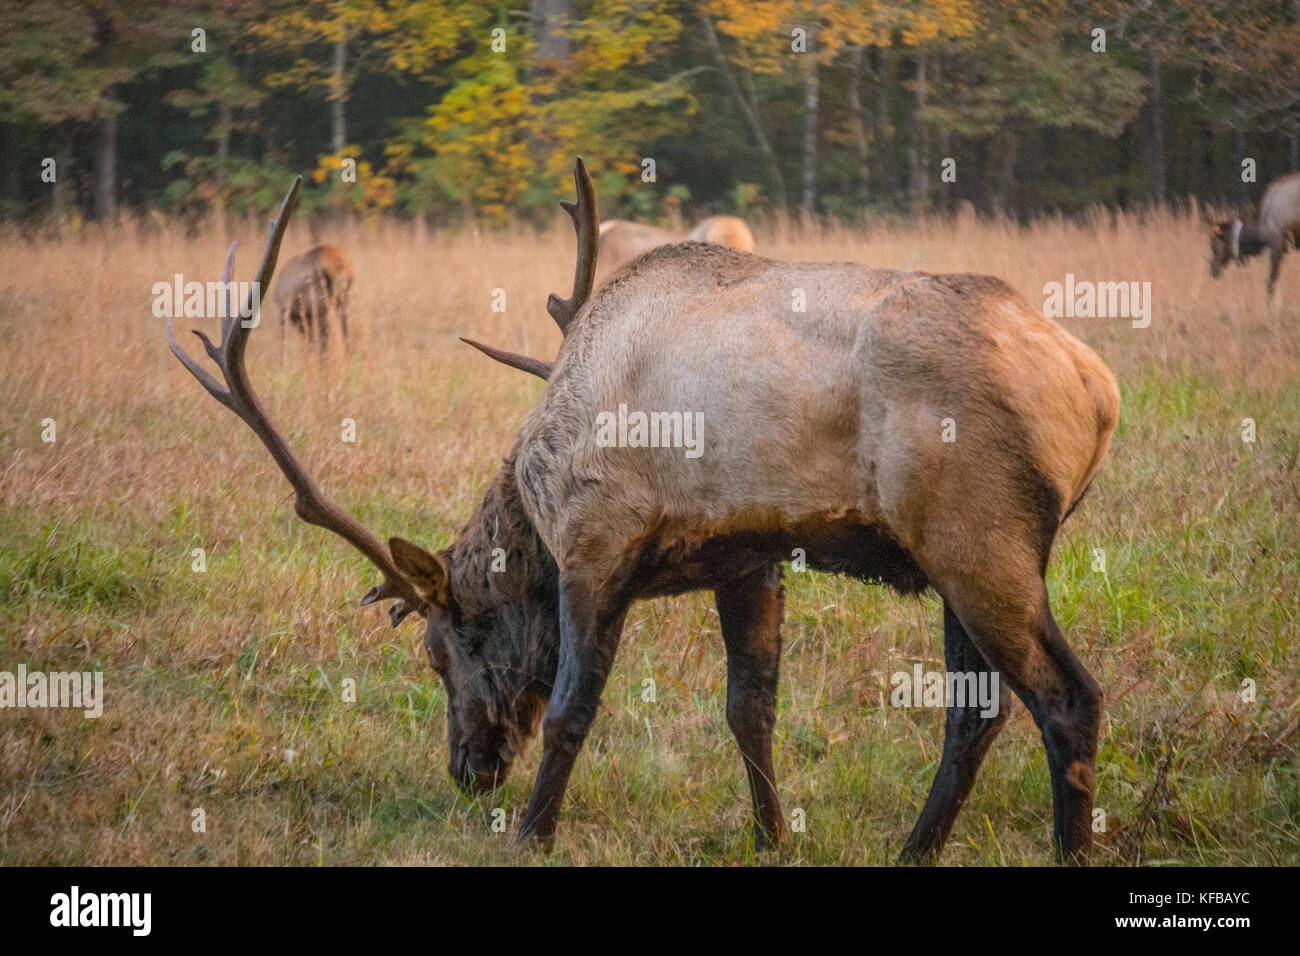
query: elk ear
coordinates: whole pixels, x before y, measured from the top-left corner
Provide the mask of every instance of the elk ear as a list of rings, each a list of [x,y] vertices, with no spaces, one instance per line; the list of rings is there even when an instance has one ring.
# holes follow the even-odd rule
[[[413,543],[399,537],[391,537],[389,541],[389,547],[395,564],[425,598],[445,608],[450,605],[450,567],[443,553],[432,553]]]

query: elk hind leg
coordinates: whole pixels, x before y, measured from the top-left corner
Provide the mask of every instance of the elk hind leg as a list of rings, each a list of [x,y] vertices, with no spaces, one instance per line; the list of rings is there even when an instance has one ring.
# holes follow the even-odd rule
[[[772,741],[781,647],[781,623],[784,599],[780,565],[770,565],[714,589],[727,657],[727,719],[743,757],[752,801],[756,847],[761,850],[779,841],[785,828],[776,786],[772,755]]]
[[[945,722],[945,735],[941,760],[920,816],[900,854],[900,863],[932,863],[943,848],[958,814],[972,788],[979,768],[991,744],[1008,719],[1011,693],[1004,683],[996,681],[997,699],[987,716],[978,700],[948,701]],[[973,643],[950,606],[944,602],[944,644],[945,664],[949,675],[974,675],[976,688],[991,688],[995,686],[991,667]]]
[[[1033,583],[1004,580],[998,594],[970,579],[955,588],[935,582],[957,615],[975,647],[1028,708],[1042,735],[1050,771],[1054,808],[1053,838],[1058,861],[1085,864],[1091,845],[1091,823],[1097,741],[1102,710],[1102,690],[1069,647],[1049,610],[1045,583],[1039,578]]]
[[[345,343],[348,337],[347,302],[350,289],[351,280],[345,277],[334,282],[333,287],[334,291],[333,298],[334,306],[338,316],[341,338]]]

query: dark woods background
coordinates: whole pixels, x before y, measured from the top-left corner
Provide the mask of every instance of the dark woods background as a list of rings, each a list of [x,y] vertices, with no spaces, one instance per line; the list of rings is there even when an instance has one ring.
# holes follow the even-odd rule
[[[130,210],[162,209],[191,221],[268,211],[294,172],[312,172],[303,202],[309,212],[503,223],[517,215],[550,221],[575,154],[584,153],[597,176],[603,212],[653,220],[710,211],[748,215],[782,211],[841,216],[954,209],[967,201],[980,211],[1022,217],[1102,203],[1122,206],[1193,196],[1217,202],[1243,202],[1282,172],[1300,167],[1300,0],[1090,0],[920,0],[910,3],[719,0],[311,0],[8,0],[0,6],[0,215],[7,219],[111,220]],[[1256,160],[1258,184],[1242,182],[1244,158]],[[644,157],[655,159],[657,182],[642,183]],[[356,160],[356,182],[342,181],[342,159]],[[955,182],[942,181],[943,159],[955,159]],[[46,158],[55,160],[55,182],[42,181]]]

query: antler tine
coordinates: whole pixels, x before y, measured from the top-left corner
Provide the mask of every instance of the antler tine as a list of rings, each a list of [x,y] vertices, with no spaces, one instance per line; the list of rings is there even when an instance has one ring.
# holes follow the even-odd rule
[[[221,291],[223,299],[224,308],[220,317],[223,345],[228,340],[235,315],[243,315],[235,311],[236,305],[236,288],[233,283],[233,266],[237,243],[232,241],[223,266]]]
[[[573,220],[577,237],[577,252],[573,290],[570,299],[562,299],[554,294],[549,295],[547,309],[563,333],[567,334],[568,327],[589,298],[593,288],[599,241],[599,223],[593,183],[582,157],[578,157],[575,164],[574,177],[577,197],[576,202],[561,201],[561,205]]]
[[[554,363],[516,353],[502,350],[461,336],[461,341],[473,347],[497,361],[508,366],[530,373],[544,380],[548,380],[554,369]]]
[[[185,352],[181,349],[175,339],[170,317],[166,325],[166,332],[169,345],[171,351],[210,394],[222,404],[233,410],[229,391],[219,383],[204,369],[200,366]],[[196,335],[203,339],[206,345],[210,350],[211,344],[202,333],[195,331]]]
[[[285,197],[276,218],[270,223],[268,239],[255,284],[250,290],[244,307],[239,313],[241,320],[237,322],[231,314],[223,318],[223,350],[229,354],[228,366],[240,377],[240,382],[231,385],[242,385],[243,390],[256,401],[244,369],[243,356],[249,333],[258,323],[262,293],[269,288],[277,263],[280,246],[290,218],[296,207],[302,176],[297,176]],[[228,282],[233,271],[234,244],[233,243],[226,264],[224,281]],[[233,299],[235,293],[227,287],[229,297]]]
[[[242,419],[263,443],[296,493],[295,512],[305,521],[335,533],[354,546],[380,570],[386,580],[367,594],[362,603],[393,597],[402,599],[393,609],[394,625],[412,609],[427,615],[428,606],[409,579],[398,570],[387,547],[321,492],[269,419],[248,378],[243,358],[250,330],[256,325],[262,290],[268,288],[274,273],[280,246],[303,180],[299,175],[290,188],[269,231],[268,241],[256,282],[242,311],[236,314],[233,309],[235,296],[231,283],[235,245],[230,248],[223,272],[223,291],[226,301],[226,315],[222,317],[221,346],[214,346],[202,332],[196,332],[226,381],[224,387],[176,344],[170,320],[167,325],[168,341],[172,352],[210,394]]]

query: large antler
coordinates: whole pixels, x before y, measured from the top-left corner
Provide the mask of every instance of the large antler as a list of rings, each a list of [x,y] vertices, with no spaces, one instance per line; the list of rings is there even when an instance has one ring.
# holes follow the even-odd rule
[[[567,334],[568,327],[590,296],[593,287],[599,240],[599,223],[593,184],[583,159],[578,157],[575,164],[574,178],[577,196],[576,202],[561,201],[561,205],[572,218],[577,236],[577,252],[573,290],[570,299],[561,299],[555,294],[549,295],[547,309],[563,333]]]
[[[548,298],[547,309],[566,336],[568,327],[590,296],[593,286],[599,239],[599,226],[593,184],[583,159],[577,157],[574,174],[577,198],[576,202],[561,201],[562,206],[573,220],[577,236],[577,252],[573,293],[567,301],[552,293]],[[462,337],[461,340],[501,363],[548,380],[554,369],[554,363],[504,350]]]
[[[473,347],[497,361],[508,366],[527,372],[547,381],[554,369],[554,363],[528,356],[496,348],[461,336],[461,341]]]
[[[427,614],[427,605],[410,580],[398,570],[387,547],[322,493],[271,423],[244,370],[244,358],[249,332],[257,323],[257,310],[263,293],[270,285],[286,226],[295,207],[303,177],[298,176],[283,201],[276,219],[271,222],[268,242],[253,290],[242,311],[235,313],[236,295],[232,279],[235,244],[231,246],[224,265],[222,293],[225,308],[221,320],[221,346],[214,346],[203,332],[195,330],[210,358],[217,364],[225,381],[224,386],[177,345],[169,318],[166,330],[171,351],[213,397],[243,420],[264,444],[296,493],[295,511],[302,520],[336,533],[356,548],[380,570],[386,580],[363,596],[362,605],[388,598],[401,598],[390,610],[394,626],[412,610]]]

